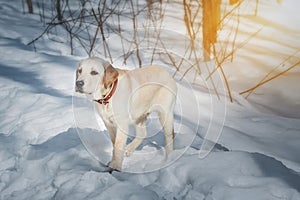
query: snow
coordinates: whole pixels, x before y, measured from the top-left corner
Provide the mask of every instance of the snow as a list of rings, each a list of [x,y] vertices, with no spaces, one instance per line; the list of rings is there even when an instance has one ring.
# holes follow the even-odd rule
[[[164,156],[163,137],[161,133],[152,135],[146,139],[141,147],[124,161],[124,172],[115,172],[109,174],[105,165],[111,160],[111,146],[103,123],[94,113],[90,102],[80,95],[74,93],[75,70],[80,59],[86,57],[83,50],[77,50],[77,55],[71,56],[68,44],[55,42],[47,38],[59,37],[53,34],[43,38],[37,43],[35,48],[26,44],[45,30],[38,15],[23,14],[21,1],[0,1],[0,53],[1,57],[0,70],[0,200],[17,199],[141,199],[269,199],[300,199],[300,113],[299,68],[295,68],[283,76],[278,78],[259,88],[247,100],[237,93],[254,85],[273,67],[279,64],[288,56],[294,54],[293,61],[299,59],[300,32],[299,28],[298,1],[283,0],[281,4],[271,1],[265,1],[260,3],[257,17],[246,15],[241,18],[240,42],[256,29],[263,26],[262,31],[245,46],[236,52],[234,62],[225,64],[224,69],[230,76],[229,82],[233,92],[234,102],[230,104],[222,92],[221,100],[217,100],[216,95],[200,86],[191,86],[187,80],[178,81],[178,95],[175,113],[175,150],[167,161]],[[172,5],[165,25],[169,32],[174,27],[179,33],[184,27],[177,24],[183,13],[171,11],[181,8],[179,3]],[[217,133],[209,138],[218,142],[207,156],[204,147],[210,149],[211,144],[203,139],[207,133]],[[149,133],[159,132],[157,118],[154,113],[149,124]],[[65,35],[60,35],[59,40],[64,41]],[[117,40],[114,49],[118,47]],[[121,52],[112,52],[116,55]],[[146,50],[143,56],[147,56]]]

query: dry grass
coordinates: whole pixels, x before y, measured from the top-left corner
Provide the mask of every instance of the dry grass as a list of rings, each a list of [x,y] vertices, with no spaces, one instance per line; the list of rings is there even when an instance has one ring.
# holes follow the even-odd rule
[[[124,1],[120,0],[111,2],[106,0],[100,1],[97,6],[87,10],[86,5],[90,3],[88,0],[81,0],[82,4],[78,11],[71,10],[66,1],[66,5],[61,6],[62,10],[58,14],[55,10],[55,6],[53,6],[53,11],[54,15],[42,34],[31,41],[28,45],[33,45],[46,34],[54,29],[58,26],[63,27],[69,35],[71,54],[74,52],[74,43],[79,44],[86,52],[90,56],[99,54],[103,55],[113,61],[111,45],[107,39],[113,34],[118,36],[121,42],[120,47],[122,48],[123,60],[124,65],[128,59],[134,57],[140,67],[143,65],[143,59],[141,55],[144,44],[148,42],[152,49],[150,62],[152,63],[159,56],[161,60],[176,69],[174,76],[179,72],[183,75],[179,78],[181,80],[189,74],[194,73],[194,80],[189,80],[194,83],[198,76],[205,76],[204,80],[209,83],[216,95],[219,96],[220,92],[213,74],[218,73],[222,78],[230,101],[233,101],[232,93],[228,78],[223,68],[225,62],[233,62],[236,52],[241,49],[262,30],[264,26],[252,33],[244,41],[237,43],[241,19],[240,20],[241,6],[245,1],[237,1],[234,5],[229,6],[223,2],[220,8],[213,7],[214,3],[219,4],[220,0],[207,1],[183,0],[182,5],[183,12],[182,21],[186,29],[186,36],[180,39],[187,41],[187,45],[183,47],[181,58],[175,57],[166,40],[162,39],[163,26],[167,5],[173,2],[149,1],[147,5],[141,6],[135,0]],[[246,99],[255,90],[259,87],[278,77],[297,66],[299,61],[285,70],[271,77],[269,76],[273,73],[284,63],[294,56],[292,54],[279,65],[275,67],[267,74],[254,86],[240,93],[241,94],[247,94]],[[123,21],[131,22],[132,35],[123,30],[129,29],[122,24]],[[228,33],[222,41],[218,41],[220,33]],[[208,62],[211,58],[216,63],[214,67],[208,66]],[[203,10],[204,2],[207,6],[207,9],[212,9],[214,14],[212,17],[211,10]],[[147,20],[141,24],[139,20],[141,15]],[[68,16],[58,16],[66,13],[73,13]],[[255,13],[257,13],[258,3],[257,0]],[[40,13],[44,13],[44,6],[40,7],[43,9]],[[101,41],[101,48],[99,48],[99,41]],[[187,64],[186,60],[191,61]],[[41,18],[45,19],[45,15]],[[226,28],[226,32],[222,30]]]

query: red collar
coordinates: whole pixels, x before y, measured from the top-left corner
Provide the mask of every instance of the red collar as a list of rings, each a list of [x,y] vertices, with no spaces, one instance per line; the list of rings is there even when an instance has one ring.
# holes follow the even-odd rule
[[[107,96],[103,99],[95,100],[93,100],[100,104],[106,105],[107,104],[108,104],[110,99],[113,95],[117,87],[118,81],[118,80],[117,78],[113,84],[113,86],[111,90],[108,95],[105,95]]]

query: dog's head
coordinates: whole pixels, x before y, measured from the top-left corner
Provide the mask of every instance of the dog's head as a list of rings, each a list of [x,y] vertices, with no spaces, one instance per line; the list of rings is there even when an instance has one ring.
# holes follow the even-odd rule
[[[94,57],[94,58],[85,59],[80,62],[76,72],[76,82],[75,84],[76,92],[84,93],[89,97],[95,100],[101,99],[108,93],[114,82],[118,77],[119,73],[109,62],[102,59]]]

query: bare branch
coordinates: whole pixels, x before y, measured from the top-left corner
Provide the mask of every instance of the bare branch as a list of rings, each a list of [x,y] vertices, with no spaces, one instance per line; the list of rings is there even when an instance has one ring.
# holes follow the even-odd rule
[[[246,90],[242,92],[239,93],[242,94],[243,94],[254,91],[254,90],[263,85],[280,76],[284,74],[294,68],[298,66],[299,68],[300,64],[300,59],[299,61],[289,67],[285,70],[275,75],[268,79],[266,79],[266,80],[259,83],[253,87]]]

